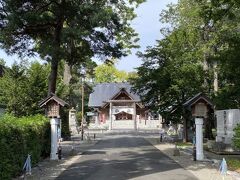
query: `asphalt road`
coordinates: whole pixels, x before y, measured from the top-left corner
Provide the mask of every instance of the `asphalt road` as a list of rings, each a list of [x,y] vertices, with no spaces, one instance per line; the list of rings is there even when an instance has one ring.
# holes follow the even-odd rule
[[[92,148],[84,153],[82,157],[78,159],[75,163],[62,173],[57,179],[58,180],[112,180],[110,179],[119,180],[133,179],[146,180],[197,180],[197,178],[189,172],[184,169],[176,163],[173,160],[166,156],[148,142],[141,136],[127,135],[111,135],[106,138],[98,143]]]

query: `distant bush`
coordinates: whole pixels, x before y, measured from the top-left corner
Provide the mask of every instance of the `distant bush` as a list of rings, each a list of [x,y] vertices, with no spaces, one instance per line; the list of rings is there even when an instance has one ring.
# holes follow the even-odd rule
[[[240,149],[240,124],[238,124],[234,129],[234,133],[233,142],[234,146],[236,149]]]
[[[32,164],[36,164],[40,159],[42,157],[49,155],[50,151],[50,124],[48,119],[41,115],[31,116],[27,117],[17,118],[11,115],[5,115],[0,118],[0,175],[0,179],[10,179],[20,173],[23,167],[26,158],[29,153],[31,156]]]

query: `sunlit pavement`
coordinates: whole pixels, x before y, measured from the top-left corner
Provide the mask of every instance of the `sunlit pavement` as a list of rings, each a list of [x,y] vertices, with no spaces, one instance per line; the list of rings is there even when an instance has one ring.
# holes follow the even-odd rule
[[[137,179],[152,180],[150,179],[173,180],[196,180],[197,178],[192,174],[188,171],[184,169],[174,161],[162,153],[148,142],[141,136],[132,134],[120,135],[110,134],[90,149],[88,150],[77,160],[69,167],[58,176],[57,180],[66,180],[75,179],[88,180],[92,179],[103,180],[114,179],[114,180]]]

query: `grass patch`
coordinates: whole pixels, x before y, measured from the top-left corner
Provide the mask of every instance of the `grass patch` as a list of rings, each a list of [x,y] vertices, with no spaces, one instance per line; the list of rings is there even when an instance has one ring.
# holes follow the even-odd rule
[[[194,145],[192,143],[188,142],[177,142],[176,145],[180,147],[190,146]]]
[[[226,159],[229,171],[230,170],[240,172],[240,160],[238,159],[234,159],[228,158],[230,159]]]

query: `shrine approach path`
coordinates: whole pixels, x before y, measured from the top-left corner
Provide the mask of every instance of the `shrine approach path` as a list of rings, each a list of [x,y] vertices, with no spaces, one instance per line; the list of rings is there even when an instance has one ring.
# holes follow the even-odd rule
[[[174,161],[165,155],[153,146],[141,136],[129,134],[121,135],[115,135],[111,134],[113,135],[109,135],[83,154],[77,161],[56,178],[58,180],[122,180],[130,179],[143,180],[198,180],[195,176],[188,171],[184,169]]]

